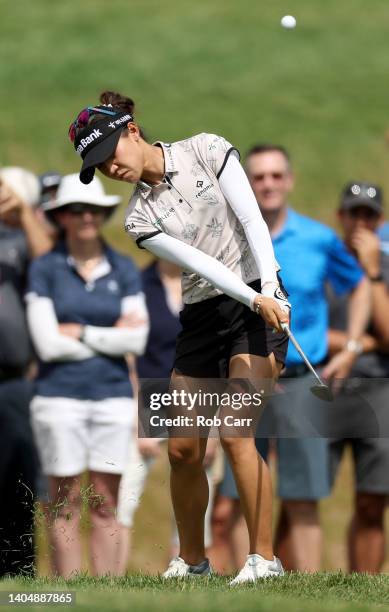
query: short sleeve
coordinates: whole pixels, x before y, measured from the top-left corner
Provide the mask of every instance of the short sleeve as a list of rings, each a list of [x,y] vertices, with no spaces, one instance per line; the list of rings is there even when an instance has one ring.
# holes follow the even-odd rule
[[[28,269],[27,288],[26,292],[27,296],[31,294],[40,297],[52,297],[51,271],[53,268],[47,255],[45,255],[32,261]]]
[[[141,249],[143,248],[141,245],[142,241],[155,235],[161,233],[161,230],[154,226],[150,219],[148,219],[144,212],[136,207],[131,210],[130,207],[126,215],[124,224],[125,230]]]
[[[240,161],[240,154],[237,148],[224,138],[224,137],[212,134],[203,133],[198,136],[198,144],[199,152],[203,162],[205,162],[211,169],[218,179],[220,177],[230,155],[235,154]]]
[[[364,275],[362,270],[354,256],[348,251],[342,241],[335,234],[331,232],[331,236],[328,247],[328,259],[327,278],[331,284],[336,294],[340,296],[354,289],[360,282]]]

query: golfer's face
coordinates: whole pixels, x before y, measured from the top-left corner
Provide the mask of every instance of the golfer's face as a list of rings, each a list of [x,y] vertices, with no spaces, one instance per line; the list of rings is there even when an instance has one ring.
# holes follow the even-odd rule
[[[100,171],[105,175],[110,178],[131,183],[135,183],[139,181],[142,175],[144,168],[144,159],[142,150],[136,137],[130,132],[125,131],[122,135],[119,140],[114,154],[102,164],[98,166]]]
[[[275,211],[278,210],[287,204],[288,197],[293,188],[293,177],[287,160],[281,152],[275,151],[268,152],[252,155],[248,158],[246,166],[247,174],[253,190],[261,209],[265,212]]]

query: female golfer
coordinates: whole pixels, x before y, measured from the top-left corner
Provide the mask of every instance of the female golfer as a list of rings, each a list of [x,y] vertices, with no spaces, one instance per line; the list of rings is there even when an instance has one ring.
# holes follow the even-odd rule
[[[100,98],[101,105],[84,109],[69,128],[69,136],[83,161],[79,179],[86,184],[92,180],[96,167],[109,178],[136,184],[136,189],[130,201],[125,222],[126,230],[139,246],[184,268],[182,286],[184,306],[180,319],[184,330],[178,335],[172,383],[178,387],[192,384],[196,378],[269,379],[275,381],[283,365],[287,348],[287,341],[280,324],[288,321],[289,305],[280,286],[271,239],[246,176],[239,162],[239,152],[222,137],[205,133],[174,143],[147,143],[133,116],[134,104],[132,100],[114,92],[104,92]],[[208,501],[208,486],[202,463],[207,439],[175,437],[169,439],[172,500],[180,538],[180,556],[172,560],[164,578],[211,574],[211,568],[204,552],[204,517]],[[247,562],[231,584],[250,582],[263,577],[283,575],[282,564],[273,556],[271,525],[272,490],[268,469],[256,450],[253,437],[222,437],[221,442],[232,466],[249,532],[250,548]]]

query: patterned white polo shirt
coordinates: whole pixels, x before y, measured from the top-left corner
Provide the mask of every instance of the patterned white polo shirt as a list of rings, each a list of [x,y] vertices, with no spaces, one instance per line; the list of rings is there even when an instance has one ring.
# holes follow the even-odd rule
[[[125,221],[125,229],[140,247],[143,240],[162,232],[182,241],[204,252],[220,261],[247,284],[259,278],[259,272],[245,235],[244,229],[221,191],[218,180],[230,154],[234,154],[239,158],[238,150],[222,137],[205,132],[185,140],[168,144],[160,142],[155,143],[162,147],[165,160],[165,176],[163,182],[154,186],[139,182],[128,206]],[[195,303],[218,295],[222,292],[215,288],[207,281],[194,273],[184,271],[182,279],[183,303]]]

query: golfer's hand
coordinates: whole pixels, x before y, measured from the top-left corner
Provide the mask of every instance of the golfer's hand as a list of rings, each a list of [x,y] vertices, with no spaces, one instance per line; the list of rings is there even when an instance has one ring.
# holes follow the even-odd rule
[[[286,306],[287,311],[282,309],[281,308],[275,299],[258,294],[254,300],[255,310],[265,321],[269,325],[279,332],[283,331],[281,324],[285,323],[289,325],[289,310]]]

